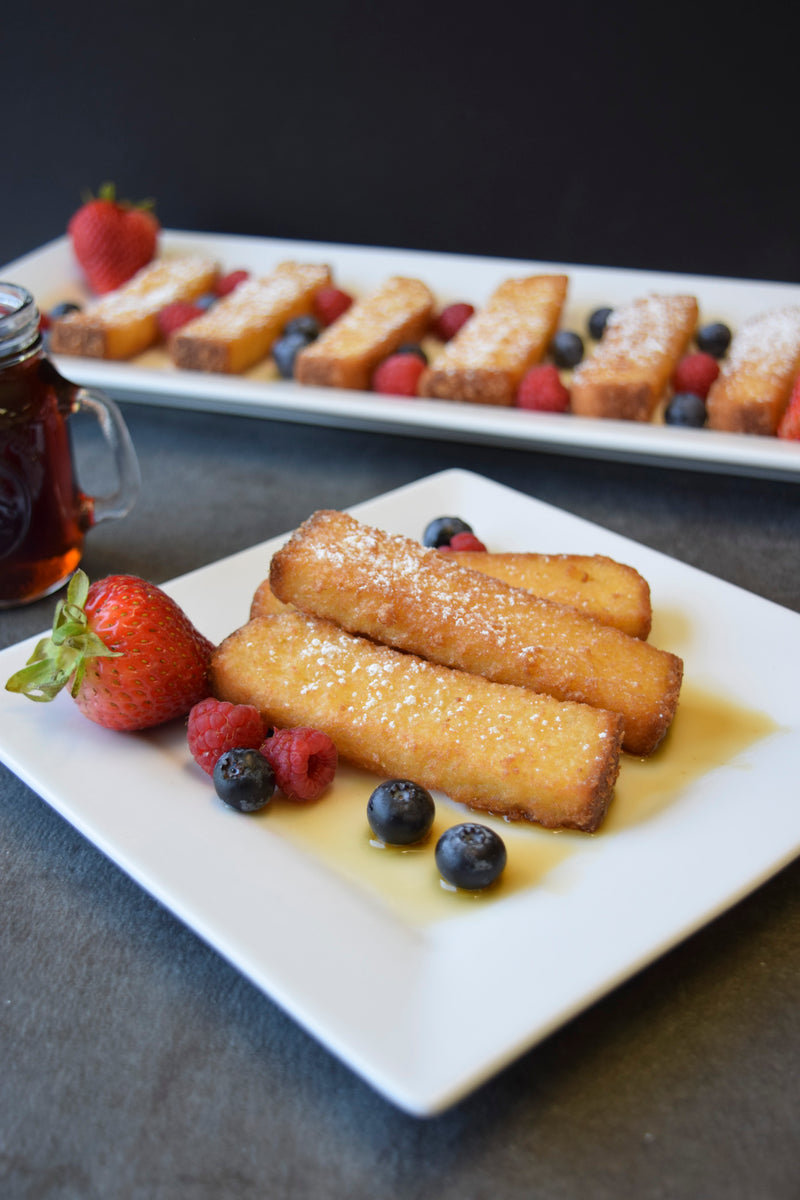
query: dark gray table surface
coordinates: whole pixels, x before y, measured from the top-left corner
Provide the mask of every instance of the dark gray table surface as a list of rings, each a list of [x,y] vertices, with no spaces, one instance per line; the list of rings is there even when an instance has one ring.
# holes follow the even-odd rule
[[[406,1198],[674,1198],[796,1200],[800,1194],[800,1032],[800,867],[796,862],[720,918],[580,1015],[452,1110],[427,1121],[406,1115],[381,1098],[108,860],[8,771],[0,767],[0,1191],[4,1198],[341,1197]],[[447,467],[463,466],[577,514],[800,611],[799,490],[793,484],[129,405],[123,407],[142,463],[144,487],[135,511],[121,523],[97,527],[88,540],[84,564],[91,577],[124,570],[160,582],[291,528],[316,507],[344,507]],[[48,626],[53,602],[0,614],[0,645],[11,644]]]

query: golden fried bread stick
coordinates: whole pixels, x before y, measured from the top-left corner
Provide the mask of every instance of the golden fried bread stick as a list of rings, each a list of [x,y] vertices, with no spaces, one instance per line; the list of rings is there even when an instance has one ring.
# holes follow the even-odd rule
[[[301,384],[362,390],[370,388],[373,373],[380,362],[405,342],[418,342],[428,329],[433,309],[433,295],[424,283],[412,278],[396,276],[389,279],[380,287],[357,301],[317,339],[298,354],[295,365],[295,379]]]
[[[636,637],[648,638],[652,617],[649,585],[634,568],[600,555],[589,556],[565,554],[509,553],[493,553],[481,551],[456,551],[451,554],[459,564],[484,573],[548,599],[577,608],[581,612]],[[252,618],[285,609],[285,605],[273,595],[267,579],[256,590],[250,612]]]
[[[707,405],[709,427],[716,430],[764,435],[775,435],[800,367],[800,306],[767,312],[744,323],[734,337],[728,357],[708,394]]]
[[[345,629],[446,665],[568,700],[579,701],[622,714],[624,725],[623,748],[639,756],[651,753],[661,741],[675,714],[682,676],[681,659],[563,606],[459,565],[450,555],[423,548],[417,541],[365,526],[348,514],[329,510],[315,513],[271,559],[270,584],[277,598],[311,614],[334,621]]]
[[[513,405],[519,384],[527,369],[542,359],[558,326],[568,284],[567,275],[539,275],[504,281],[491,295],[484,306],[470,318],[421,376],[419,392],[422,396],[506,406]]]
[[[319,288],[330,283],[330,272],[327,266],[289,261],[278,264],[269,275],[243,282],[204,314],[181,328],[170,339],[170,356],[179,368],[238,374],[246,370],[267,356],[289,320],[312,313],[314,297]]]
[[[695,297],[676,295],[648,295],[616,310],[611,314],[601,341],[592,354],[575,368],[570,387],[572,412],[584,416],[649,421],[666,389],[670,379],[694,332],[697,323],[698,307]]]
[[[573,828],[591,832],[600,825],[610,802],[619,764],[621,725],[619,716],[580,704],[566,703],[435,664],[352,635],[330,623],[290,610],[252,621],[225,640],[212,656],[211,689],[218,698],[256,706],[270,723],[282,727],[309,725],[329,734],[342,758],[383,776],[408,778],[477,809],[536,822],[548,828]]]
[[[195,255],[157,260],[141,270],[124,286],[88,305],[81,311],[71,313],[55,321],[52,327],[50,346],[55,353],[119,360],[128,359],[142,352],[159,339],[158,312],[172,302],[193,300],[211,289],[217,273],[216,263],[205,257]]]

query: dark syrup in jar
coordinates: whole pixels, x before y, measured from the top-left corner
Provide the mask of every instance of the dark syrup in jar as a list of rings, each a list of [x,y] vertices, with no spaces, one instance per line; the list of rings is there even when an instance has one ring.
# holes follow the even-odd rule
[[[75,484],[71,437],[68,422],[77,388],[63,379],[45,356],[38,335],[38,316],[34,307],[35,321],[31,344],[20,351],[19,337],[11,347],[0,340],[0,606],[9,606],[52,591],[67,579],[80,561],[85,533],[93,525],[92,502]],[[0,309],[0,330],[9,311]]]

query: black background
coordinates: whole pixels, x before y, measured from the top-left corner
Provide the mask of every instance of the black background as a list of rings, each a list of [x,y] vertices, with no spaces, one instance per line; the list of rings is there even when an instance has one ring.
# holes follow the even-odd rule
[[[155,198],[161,223],[171,228],[290,237],[793,281],[800,277],[798,206],[797,8],[793,5],[734,8],[633,5],[507,5],[323,3],[307,0],[287,7],[221,0],[214,4],[142,0],[134,6],[78,3],[19,6],[1,18],[4,133],[0,262],[7,262],[62,233],[83,192],[111,179],[128,199]]]

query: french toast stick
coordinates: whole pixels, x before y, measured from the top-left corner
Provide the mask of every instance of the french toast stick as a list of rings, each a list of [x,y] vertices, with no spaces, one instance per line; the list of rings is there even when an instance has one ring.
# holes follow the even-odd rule
[[[741,432],[762,435],[775,435],[800,367],[800,307],[788,307],[764,313],[745,322],[734,336],[727,358],[707,397],[708,426],[718,431]]]
[[[428,329],[433,309],[433,296],[427,286],[417,279],[396,276],[389,279],[380,287],[358,300],[312,343],[298,354],[295,365],[295,380],[301,384],[363,390],[370,388],[373,373],[380,362],[404,343],[419,341]]]
[[[686,295],[648,295],[612,312],[601,340],[592,354],[575,368],[570,387],[572,412],[583,416],[642,421],[651,419],[675,369],[696,329],[698,308],[696,298]]]
[[[422,396],[504,406],[514,403],[519,384],[527,369],[542,359],[558,326],[568,284],[567,275],[539,275],[505,281],[496,288],[482,308],[472,315],[421,376],[418,394]]]
[[[603,623],[616,626],[632,636],[646,639],[650,632],[652,617],[649,585],[634,568],[600,555],[589,556],[568,554],[496,553],[481,551],[454,551],[451,556],[460,564],[529,591],[538,596],[571,606]],[[286,606],[273,595],[267,578],[259,586],[254,595],[250,613],[251,618],[282,610]]]
[[[334,621],[345,629],[449,666],[567,700],[582,702],[621,714],[624,722],[623,748],[636,755],[649,755],[663,739],[676,710],[684,666],[680,658],[564,606],[458,564],[451,555],[424,548],[414,540],[363,525],[347,513],[323,510],[312,515],[271,559],[270,584],[277,598],[313,615]]]
[[[206,257],[196,255],[156,260],[136,274],[127,284],[86,306],[83,310],[71,313],[53,322],[50,335],[50,348],[55,353],[118,360],[128,359],[142,352],[159,339],[158,312],[173,302],[194,300],[212,288],[217,272],[217,264]]]
[[[244,281],[203,315],[185,325],[171,337],[169,347],[172,360],[179,368],[237,374],[241,373],[268,355],[273,345],[289,321],[312,312],[315,292],[332,281],[328,266],[283,261],[266,277]]]
[[[456,801],[510,818],[531,820],[548,828],[571,828],[592,832],[601,824],[609,805],[619,766],[621,722],[617,715],[576,703],[566,703],[435,664],[348,633],[329,622],[288,609],[281,614],[255,619],[226,639],[211,656],[211,691],[220,699],[255,705],[269,723],[282,727],[310,725],[330,735],[341,758],[386,777],[410,778],[427,788],[441,790]]]

